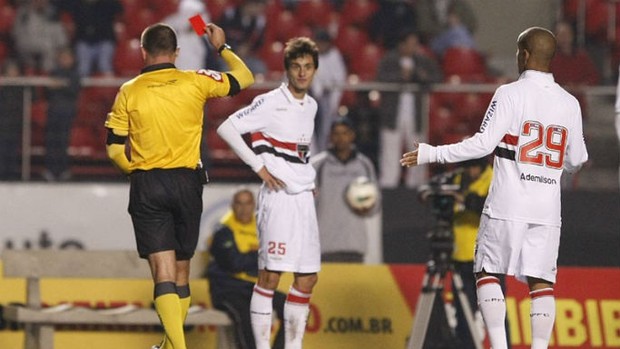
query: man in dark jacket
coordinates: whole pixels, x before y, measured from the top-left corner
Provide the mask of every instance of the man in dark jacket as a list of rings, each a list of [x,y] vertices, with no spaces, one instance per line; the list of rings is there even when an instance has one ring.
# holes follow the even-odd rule
[[[255,349],[255,344],[250,319],[250,303],[254,286],[257,280],[258,268],[258,244],[254,194],[248,189],[243,188],[235,192],[230,210],[221,218],[219,226],[210,240],[209,247],[210,259],[207,270],[207,278],[209,279],[211,298],[214,307],[228,313],[235,323],[235,338],[240,349]],[[284,303],[287,296],[280,292],[275,292],[273,305],[279,319],[283,319]],[[280,327],[273,343],[273,349],[284,348],[284,335],[283,326]]]

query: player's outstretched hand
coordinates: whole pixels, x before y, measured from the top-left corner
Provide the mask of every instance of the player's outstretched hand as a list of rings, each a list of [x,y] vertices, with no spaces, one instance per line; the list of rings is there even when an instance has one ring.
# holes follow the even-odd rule
[[[274,190],[277,191],[286,187],[285,183],[271,174],[267,169],[263,166],[257,173],[259,177],[260,177],[270,190]]]
[[[400,161],[401,166],[405,167],[409,167],[418,165],[418,143],[414,143],[414,148],[415,150],[408,152],[404,154],[403,155]]]
[[[206,26],[205,32],[211,44],[216,50],[226,43],[226,39],[225,34],[222,28],[213,23],[208,23]]]

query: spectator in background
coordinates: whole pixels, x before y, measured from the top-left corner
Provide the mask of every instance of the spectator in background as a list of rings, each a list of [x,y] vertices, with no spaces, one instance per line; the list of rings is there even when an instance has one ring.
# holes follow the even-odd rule
[[[264,76],[268,73],[268,69],[264,61],[257,55],[255,50],[253,50],[250,43],[242,42],[237,45],[236,51],[239,56],[246,64],[250,70],[255,76],[258,80],[258,76]]]
[[[219,25],[224,29],[227,34],[228,43],[235,49],[241,43],[246,43],[250,45],[251,50],[256,51],[263,45],[267,21],[266,12],[266,5],[265,0],[246,0],[238,6],[234,6],[227,8],[220,20]]]
[[[415,139],[421,139],[421,124],[418,114],[417,102],[414,93],[406,91],[400,92],[383,92],[379,109],[380,117],[380,144],[379,159],[380,185],[385,188],[394,188],[398,186],[401,176],[401,167],[399,163],[399,157],[402,152],[403,147],[410,147]],[[380,62],[377,76],[379,81],[394,83],[417,83],[424,84],[442,81],[442,72],[436,61],[425,54],[425,48],[420,44],[417,34],[411,31],[402,33],[397,47],[386,53]],[[415,187],[425,180],[425,168],[407,168],[404,184],[408,187]]]
[[[355,142],[357,150],[369,157],[374,165],[376,170],[379,166],[378,161],[379,137],[379,120],[380,118],[378,110],[380,93],[377,91],[356,91],[355,104],[351,107],[346,115],[355,127],[355,134],[356,132]]]
[[[416,0],[415,4],[416,12],[416,28],[422,43],[428,44],[438,35],[449,27],[449,14],[453,13],[457,14],[463,24],[471,34],[475,34],[477,27],[477,20],[473,10],[466,0]]]
[[[416,12],[413,0],[394,1],[392,0],[381,0],[379,3],[379,9],[371,19],[371,27],[369,34],[373,41],[381,43],[385,48],[389,50],[393,48],[397,45],[399,39],[397,34],[407,30],[415,31],[416,25]]]
[[[235,324],[235,337],[237,341],[237,347],[241,349],[256,349],[250,318],[250,302],[258,273],[258,241],[255,211],[256,207],[254,195],[250,190],[245,188],[236,191],[233,196],[231,208],[222,218],[218,227],[210,240],[208,248],[210,258],[207,269],[207,277],[209,281],[211,299],[214,307],[229,314]],[[286,295],[278,291],[274,295],[273,307],[278,317],[282,322]],[[281,326],[274,340],[273,348],[284,349],[284,335],[283,326]]]
[[[198,14],[208,23],[210,21],[210,17],[202,0],[181,0],[178,5],[178,11],[161,20],[174,28],[177,34],[178,46],[184,48],[179,51],[175,64],[178,69],[195,70],[202,69],[205,65],[207,61],[208,47],[203,37],[196,35],[188,19],[192,16]]]
[[[449,10],[447,17],[447,27],[430,40],[430,46],[435,55],[440,58],[442,57],[446,50],[452,47],[461,47],[475,49],[477,45],[473,36],[469,29],[463,22],[454,5]]]
[[[617,83],[617,87],[615,105],[615,111],[616,115],[615,122],[616,131],[618,138],[619,143],[618,144],[620,147],[620,73],[618,79]],[[619,184],[620,182],[620,168],[619,170]],[[620,72],[620,66],[619,68],[619,74]]]
[[[349,206],[345,199],[345,193],[349,184],[359,177],[366,177],[373,183],[377,183],[374,166],[370,159],[356,149],[355,144],[355,132],[351,121],[344,116],[335,120],[331,125],[330,140],[330,148],[312,157],[311,162],[317,173],[316,178],[317,194],[315,198],[321,245],[321,262],[339,262],[362,263],[367,250],[368,238],[366,218],[379,211],[380,199],[373,207],[363,210],[356,210]]]
[[[555,27],[555,32],[557,43],[557,50],[551,62],[550,70],[553,74],[556,82],[564,87],[576,97],[580,104],[584,118],[587,118],[587,103],[584,95],[575,89],[584,86],[591,86],[600,83],[600,74],[588,53],[583,49],[581,49],[576,46],[573,26],[568,21],[559,21]]]
[[[105,76],[110,76],[114,74],[113,62],[116,43],[116,39],[114,29],[114,24],[120,17],[123,11],[122,3],[118,0],[73,0],[60,3],[64,4],[62,9],[70,13],[75,24],[75,45],[78,70],[81,76],[89,76],[96,72]]]
[[[1,85],[0,91],[0,180],[15,180],[19,179],[20,158],[19,153],[22,130],[23,104],[23,87],[19,86]],[[20,66],[16,60],[8,59],[2,62],[0,74],[3,78],[16,78],[22,76],[22,71]]]
[[[67,180],[71,177],[69,156],[67,152],[70,140],[72,124],[77,112],[77,101],[80,90],[80,75],[76,68],[74,54],[71,48],[67,47],[57,51],[57,67],[51,71],[50,76],[59,79],[58,84],[48,88],[47,94],[48,102],[48,113],[45,134],[45,161],[46,169],[43,173],[43,177],[48,181]]]
[[[317,153],[326,149],[329,141],[330,130],[332,123],[338,116],[338,110],[343,92],[342,85],[346,84],[347,70],[342,54],[334,44],[330,35],[325,29],[320,29],[314,35],[315,41],[319,49],[319,58],[321,65],[316,74],[311,87],[311,94],[317,100],[318,106],[318,111],[315,120],[315,134],[316,142],[312,143],[314,148],[312,152]]]
[[[16,51],[20,60],[24,66],[24,69],[27,74],[47,74],[52,70],[56,62],[56,55],[59,48],[67,46],[69,42],[68,36],[58,17],[58,13],[55,7],[50,4],[48,0],[33,0],[22,2],[18,7],[15,20],[13,24],[12,33],[15,43]]]

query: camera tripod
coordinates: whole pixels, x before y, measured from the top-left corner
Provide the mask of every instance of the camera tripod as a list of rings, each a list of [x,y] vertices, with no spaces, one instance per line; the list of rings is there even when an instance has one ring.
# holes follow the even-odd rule
[[[483,349],[482,340],[475,326],[473,313],[468,299],[463,290],[463,283],[459,274],[454,271],[449,261],[451,248],[436,252],[427,264],[427,269],[422,282],[422,289],[417,301],[414,320],[406,349],[457,348],[457,340],[448,323],[445,305],[442,298],[447,273],[452,270],[452,293],[459,298],[471,337],[476,349]],[[439,337],[439,343],[429,344],[427,336],[429,332],[430,325],[434,325],[434,334]],[[436,315],[433,319],[431,315]]]

